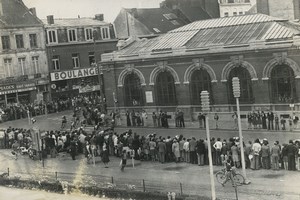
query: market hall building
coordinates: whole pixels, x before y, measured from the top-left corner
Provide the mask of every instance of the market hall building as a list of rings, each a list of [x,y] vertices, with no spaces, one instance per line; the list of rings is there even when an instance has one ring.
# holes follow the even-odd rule
[[[102,55],[102,65],[112,69],[104,74],[105,80],[107,101],[110,109],[117,107],[122,111],[136,109],[146,109],[148,113],[161,110],[169,112],[173,112],[178,108],[184,111],[186,118],[195,117],[201,109],[200,91],[205,90],[209,91],[212,108],[212,112],[232,113],[236,108],[232,90],[232,77],[240,77],[241,95],[240,100],[242,113],[254,110],[290,111],[289,105],[293,103],[295,110],[299,111],[300,77],[300,52],[299,48],[300,42],[300,25],[297,23],[270,17],[262,14],[247,15],[197,21],[169,32],[156,38],[148,39],[129,40],[121,50],[115,52]]]

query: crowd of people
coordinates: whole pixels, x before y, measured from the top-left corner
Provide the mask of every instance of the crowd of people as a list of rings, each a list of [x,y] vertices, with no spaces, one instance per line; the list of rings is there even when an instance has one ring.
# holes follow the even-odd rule
[[[15,120],[20,119],[37,116],[39,115],[43,115],[47,113],[51,113],[60,112],[66,110],[71,109],[72,105],[71,104],[71,98],[63,100],[64,99],[58,99],[51,101],[47,102],[33,103],[10,103],[5,106],[3,104],[0,108],[0,123],[2,122]]]
[[[252,111],[247,114],[248,128],[249,129],[258,129],[277,130],[286,130],[289,126],[289,130],[291,131],[296,128],[299,120],[298,115],[297,117],[295,113],[291,116],[290,115],[287,121],[282,115],[281,117],[277,114],[275,114],[271,111],[266,112],[262,111]],[[288,126],[286,124],[288,120],[288,124]]]
[[[210,142],[212,147],[212,160],[214,165],[222,165],[226,160],[230,159],[235,167],[241,168],[241,157],[240,142],[239,138],[228,138],[230,139],[213,138],[209,141],[203,138],[197,140],[195,137],[187,138],[182,135],[178,135],[174,137],[169,136],[167,137],[159,136],[154,133],[143,136],[134,133],[131,129],[123,133],[116,133],[113,128],[104,129],[101,126],[100,130],[95,130],[88,134],[83,128],[67,131],[48,131],[44,134],[42,155],[46,158],[48,154],[52,157],[56,157],[58,153],[69,152],[74,161],[78,154],[84,154],[89,162],[98,155],[107,168],[110,156],[116,156],[122,159],[126,164],[126,158],[132,158],[137,160],[163,163],[172,162],[185,162],[201,166],[208,165],[208,142]],[[246,167],[254,170],[263,169],[270,169],[277,170],[281,169],[290,170],[296,170],[296,164],[299,165],[299,157],[300,141],[289,140],[289,143],[280,144],[279,140],[271,144],[267,139],[261,140],[257,139],[253,141],[244,142],[244,151]],[[30,130],[14,128],[9,128],[5,133],[5,138],[4,143],[6,148],[16,148],[16,146],[23,147],[30,149],[32,145],[32,139]]]

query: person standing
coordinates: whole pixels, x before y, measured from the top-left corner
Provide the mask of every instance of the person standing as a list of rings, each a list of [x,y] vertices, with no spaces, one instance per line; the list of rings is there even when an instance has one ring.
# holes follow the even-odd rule
[[[217,140],[213,145],[213,146],[215,150],[215,161],[216,165],[222,165],[221,156],[222,143],[220,138],[217,138]]]
[[[128,110],[126,112],[126,118],[127,126],[130,127],[131,125],[130,114]]]
[[[270,111],[269,111],[267,116],[268,120],[268,130],[274,130],[274,113]]]
[[[189,143],[190,158],[190,162],[193,164],[196,164],[197,163],[196,146],[196,140],[193,136]]]
[[[260,159],[261,145],[259,139],[256,139],[253,145],[252,146],[253,157],[251,163],[251,169],[256,170],[258,170],[260,167]]]
[[[280,121],[282,130],[286,130],[286,125],[285,127],[286,121],[282,116]]]
[[[162,122],[161,124],[162,120],[161,117],[162,119],[162,112],[160,109],[160,111],[157,115],[157,126],[160,127],[162,126]]]
[[[156,143],[154,138],[153,137],[149,143],[149,147],[150,151],[151,160],[154,161],[156,160],[155,153]]]
[[[240,163],[239,150],[237,144],[234,142],[231,148],[232,158],[233,161],[236,168],[239,168],[240,167]]]
[[[128,151],[124,150],[123,149],[122,154],[121,158],[122,156],[121,161],[121,171],[124,171],[125,166],[126,168],[127,160],[127,155],[128,157],[127,152]]]
[[[184,116],[184,112],[181,110],[179,110],[179,126],[184,128],[185,127]]]
[[[215,124],[215,129],[218,129],[218,123],[219,117],[217,113],[216,112],[214,116]]]
[[[179,160],[184,162],[184,151],[183,146],[185,142],[185,138],[184,138],[180,140],[179,143],[180,158],[181,159]]]
[[[70,143],[70,152],[72,159],[72,160],[76,160],[75,155],[76,157],[77,147],[77,143],[75,139],[75,136]]]
[[[103,144],[102,151],[102,161],[104,164],[106,169],[107,167],[108,169],[108,164],[110,160],[109,159],[109,154],[108,145],[105,141]]]
[[[264,139],[263,144],[261,148],[261,152],[262,168],[265,169],[270,169],[270,148],[269,148],[267,140],[265,140]]]
[[[261,112],[262,120],[262,127],[263,129],[267,129],[267,117],[265,113],[264,112],[264,111]]]
[[[132,110],[131,115],[132,126],[136,127],[134,126],[136,126],[136,115],[134,110]]]
[[[204,164],[204,161],[205,147],[204,141],[201,138],[197,143],[196,149],[198,161],[198,165],[201,166],[205,165]]]
[[[12,145],[12,153],[14,156],[16,161],[18,158],[18,151],[20,146],[17,140],[16,139]]]
[[[147,126],[147,118],[148,118],[147,114],[145,110],[143,110],[141,115],[142,119],[142,126],[145,127]]]
[[[189,143],[190,139],[187,139],[184,144],[183,146],[184,152],[184,158],[185,162],[189,163],[190,161],[190,156]]]
[[[253,116],[251,112],[248,112],[247,117],[248,125],[248,129],[253,129],[252,125],[253,121]]]
[[[180,157],[179,144],[177,140],[175,138],[172,145],[172,151],[175,158],[175,162],[178,163],[176,162],[180,162]]]
[[[298,125],[299,117],[298,119],[298,115],[297,117],[295,113],[293,113],[293,129],[297,129]]]
[[[294,144],[292,140],[289,140],[289,143],[286,148],[288,160],[288,170],[295,171],[296,169],[296,162],[295,162],[297,154],[298,154],[298,150],[296,146]]]
[[[197,117],[199,122],[199,128],[203,128],[202,114],[203,113],[199,113]]]
[[[157,120],[157,116],[155,112],[152,113],[153,125],[154,127],[158,127]]]
[[[165,161],[166,146],[165,142],[161,139],[158,143],[158,148],[159,158],[159,162],[164,163]]]
[[[61,129],[64,129],[66,127],[67,121],[66,116],[63,116],[62,119]]]
[[[270,154],[271,154],[271,161],[272,169],[275,170],[279,170],[279,162],[280,152],[280,148],[276,140],[274,143],[274,146],[272,146]]]

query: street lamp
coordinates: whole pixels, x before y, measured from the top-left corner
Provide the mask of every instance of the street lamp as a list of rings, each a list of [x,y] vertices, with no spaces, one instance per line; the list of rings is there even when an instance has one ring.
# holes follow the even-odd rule
[[[244,152],[242,131],[241,126],[240,109],[239,103],[240,93],[240,85],[239,78],[237,77],[233,77],[232,81],[233,93],[233,94],[236,99],[237,112],[238,120],[238,126],[239,132],[240,144],[241,152],[242,168],[243,174],[245,178],[245,180],[244,184],[249,184],[251,183],[249,179],[248,181],[246,174],[245,157]]]
[[[207,136],[208,152],[209,164],[210,174],[211,188],[212,200],[215,200],[216,198],[215,185],[214,180],[213,167],[212,154],[210,138],[209,122],[209,118],[208,114],[210,110],[209,99],[209,93],[206,91],[202,91],[200,95],[201,95],[201,101],[202,111],[206,116],[205,115],[206,130]]]

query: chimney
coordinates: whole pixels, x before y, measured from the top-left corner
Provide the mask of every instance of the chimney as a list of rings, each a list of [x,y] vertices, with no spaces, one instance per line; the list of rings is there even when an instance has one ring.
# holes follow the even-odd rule
[[[33,14],[31,15],[37,16],[36,13],[36,8],[34,6],[33,8],[29,8],[29,11]]]
[[[53,15],[49,15],[48,17],[47,15],[47,22],[49,25],[54,24],[54,16]]]
[[[104,21],[104,15],[102,14],[96,14],[95,17],[95,19],[100,21]]]

